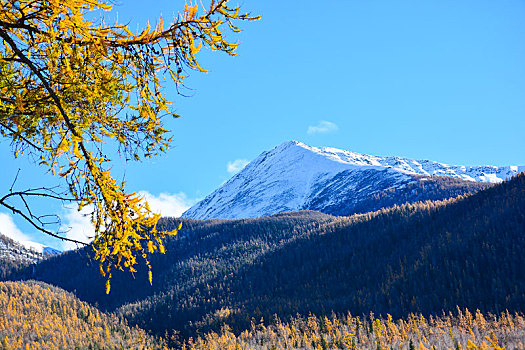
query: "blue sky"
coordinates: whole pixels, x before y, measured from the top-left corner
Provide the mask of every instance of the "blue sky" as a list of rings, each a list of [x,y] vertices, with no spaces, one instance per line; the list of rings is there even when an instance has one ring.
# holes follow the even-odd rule
[[[147,191],[159,207],[171,205],[170,214],[208,194],[229,178],[237,166],[284,141],[294,139],[315,146],[331,146],[363,153],[429,159],[451,164],[480,165],[525,165],[525,2],[518,0],[463,0],[427,0],[265,1],[243,0],[242,9],[264,16],[261,21],[243,24],[244,32],[236,37],[240,44],[238,57],[230,57],[216,53],[202,52],[203,66],[212,71],[206,74],[194,72],[187,81],[189,98],[178,96],[172,86],[167,85],[166,94],[174,103],[174,110],[183,116],[167,123],[175,138],[168,154],[154,160],[138,164],[115,163],[114,170],[120,176],[124,171],[130,191]],[[142,26],[149,20],[153,25],[162,12],[166,23],[185,3],[181,1],[154,0],[148,1],[127,0],[115,6],[111,16],[118,12],[120,21]],[[13,162],[10,157],[8,143],[1,141],[2,183],[10,184],[18,167],[22,168],[20,185],[48,180],[24,158]],[[38,240],[24,224],[15,220],[14,224],[33,239]]]

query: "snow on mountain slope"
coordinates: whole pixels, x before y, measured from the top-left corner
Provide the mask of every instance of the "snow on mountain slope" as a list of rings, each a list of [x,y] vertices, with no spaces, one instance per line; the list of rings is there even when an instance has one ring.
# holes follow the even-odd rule
[[[0,233],[0,270],[2,270],[2,264],[16,263],[29,264],[37,262],[50,256],[60,254],[60,251],[42,244],[30,241],[16,241]]]
[[[269,215],[281,212],[305,209],[323,210],[336,204],[340,206],[342,202],[355,205],[373,195],[391,188],[403,188],[418,181],[421,176],[445,176],[470,181],[496,183],[525,170],[525,166],[507,166],[503,167],[487,166],[463,166],[449,165],[427,160],[416,160],[399,157],[384,157],[361,154],[329,147],[320,148],[311,146],[295,141],[290,141],[281,144],[271,150],[264,152],[242,170],[214,192],[185,212],[182,217],[198,219],[219,218],[249,218]]]
[[[31,241],[20,241],[19,243],[23,245],[25,248],[36,252],[40,254],[47,255],[56,255],[61,253],[62,252],[58,250],[40,243],[35,242]]]
[[[43,253],[28,248],[19,242],[13,240],[5,236],[0,233],[0,264],[6,261],[14,261],[24,263],[33,263],[43,259]]]
[[[525,171],[525,166],[506,166],[502,167],[490,166],[468,166],[448,165],[428,160],[416,160],[399,157],[384,157],[361,154],[329,147],[312,147],[296,141],[290,141],[277,146],[274,150],[278,149],[289,144],[306,149],[312,152],[326,157],[334,161],[350,165],[369,167],[369,166],[390,167],[394,169],[408,174],[432,176],[446,176],[458,178],[465,180],[482,182],[497,183],[513,176],[520,172]]]

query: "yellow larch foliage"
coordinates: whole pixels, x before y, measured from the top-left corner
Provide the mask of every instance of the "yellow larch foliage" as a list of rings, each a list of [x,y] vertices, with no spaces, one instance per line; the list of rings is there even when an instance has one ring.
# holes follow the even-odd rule
[[[137,328],[132,328],[113,314],[100,313],[97,309],[79,300],[71,294],[60,289],[40,282],[0,282],[0,340],[0,347],[11,349],[83,349],[92,348],[107,349],[111,348],[140,349],[164,349],[164,341],[148,336],[144,331]],[[95,314],[97,317],[88,317]]]
[[[507,348],[522,348],[522,342],[518,341],[525,331],[525,318],[520,314],[483,315],[468,319],[469,311],[465,309],[455,315],[432,316],[426,319],[420,315],[410,315],[407,320],[399,320],[376,318],[372,313],[366,320],[348,315],[341,317],[335,315],[319,317],[312,316],[295,318],[285,323],[277,319],[275,323],[265,327],[261,325],[242,332],[240,336],[235,337],[229,328],[225,327],[220,333],[211,332],[185,343],[184,348],[197,350],[212,349],[234,349],[238,346],[242,349],[328,349],[408,349],[411,342],[414,347],[424,350],[441,349],[481,349],[502,350],[506,348],[498,344],[497,334],[502,335],[508,341]],[[480,329],[483,322],[485,330],[474,332],[475,336],[471,337],[468,327]]]
[[[15,156],[25,153],[50,172],[61,177],[66,189],[64,194],[45,193],[49,199],[67,199],[78,203],[79,209],[88,208],[96,231],[91,244],[101,267],[101,271],[109,280],[113,268],[134,271],[139,257],[144,257],[145,264],[150,267],[148,256],[156,250],[164,252],[163,239],[178,232],[159,232],[156,228],[160,215],[151,211],[146,201],[135,193],[127,193],[124,182],[118,183],[108,170],[110,159],[102,145],[112,143],[126,160],[139,160],[155,156],[168,150],[171,138],[164,126],[164,116],[178,117],[172,110],[163,90],[166,76],[180,86],[185,78],[185,68],[203,71],[196,56],[203,46],[235,56],[238,44],[226,40],[226,32],[240,32],[235,22],[259,19],[240,12],[238,6],[231,6],[229,0],[212,1],[209,7],[190,2],[166,29],[162,17],[155,28],[148,26],[135,34],[126,24],[89,20],[112,8],[110,0],[2,0],[0,6],[0,135],[13,142]],[[41,231],[54,236],[59,236],[19,208],[2,201],[2,205],[32,222]]]

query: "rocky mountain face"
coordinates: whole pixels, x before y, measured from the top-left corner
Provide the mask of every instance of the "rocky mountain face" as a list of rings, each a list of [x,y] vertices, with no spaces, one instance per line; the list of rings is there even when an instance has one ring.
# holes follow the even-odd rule
[[[402,203],[426,200],[437,200],[477,191],[492,184],[501,182],[525,170],[525,166],[472,166],[450,165],[428,160],[417,160],[399,157],[384,157],[361,154],[329,147],[317,148],[295,141],[290,141],[281,144],[271,150],[264,152],[222,186],[184,213],[182,217],[198,219],[220,218],[224,219],[260,217],[277,213],[298,210],[315,210],[334,215],[349,215],[354,213],[365,212]]]

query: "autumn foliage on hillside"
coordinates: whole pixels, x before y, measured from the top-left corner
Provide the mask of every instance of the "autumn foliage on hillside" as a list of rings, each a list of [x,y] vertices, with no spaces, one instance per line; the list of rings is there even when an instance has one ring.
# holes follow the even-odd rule
[[[163,342],[147,335],[145,331],[137,328],[132,328],[112,314],[106,314],[60,289],[40,282],[28,281],[30,282],[0,282],[0,349],[45,349],[49,350],[56,349],[164,349]]]

